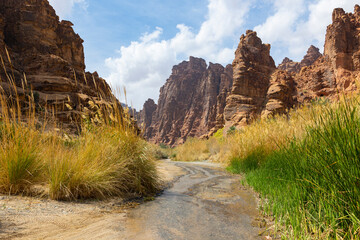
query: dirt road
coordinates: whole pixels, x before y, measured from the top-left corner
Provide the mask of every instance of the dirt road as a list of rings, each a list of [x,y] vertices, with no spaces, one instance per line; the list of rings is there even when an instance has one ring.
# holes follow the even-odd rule
[[[260,229],[253,227],[252,224],[258,213],[255,200],[252,194],[240,186],[239,177],[230,175],[210,164],[198,163],[179,163],[168,163],[173,164],[184,169],[186,174],[176,181],[172,187],[166,191],[154,201],[143,205],[127,214],[126,223],[123,228],[126,230],[122,236],[123,239],[139,239],[137,240],[154,239],[174,240],[183,239],[229,240],[252,239],[261,239],[258,235]]]
[[[173,182],[172,187],[168,188],[162,195],[150,201],[131,209],[124,209],[114,201],[97,203],[61,203],[53,201],[36,201],[28,199],[7,197],[0,197],[0,235],[0,239],[96,239],[161,240],[184,239],[195,240],[199,239],[212,240],[264,239],[258,235],[263,230],[253,225],[258,216],[255,198],[251,192],[243,188],[239,183],[239,177],[230,175],[215,165],[207,163],[188,163],[164,161],[158,167],[164,179]]]

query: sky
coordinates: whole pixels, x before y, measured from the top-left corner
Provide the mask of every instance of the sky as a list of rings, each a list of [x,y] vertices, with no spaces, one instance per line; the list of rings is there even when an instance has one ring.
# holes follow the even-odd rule
[[[219,63],[224,65],[231,64],[241,35],[245,33],[247,29],[255,30],[264,43],[271,43],[271,54],[278,65],[285,56],[300,62],[311,44],[317,47],[323,52],[326,28],[331,22],[331,14],[334,8],[341,7],[347,12],[352,12],[357,0],[170,0],[48,0],[61,19],[68,20],[74,23],[74,29],[84,40],[84,45],[86,69],[91,72],[97,71],[114,89],[121,89],[126,88],[126,95],[127,103],[138,110],[142,109],[143,103],[149,98],[158,100],[160,87],[164,84],[171,74],[172,66],[189,59],[189,56],[200,57],[208,62]],[[120,94],[120,101],[125,102],[124,94]]]

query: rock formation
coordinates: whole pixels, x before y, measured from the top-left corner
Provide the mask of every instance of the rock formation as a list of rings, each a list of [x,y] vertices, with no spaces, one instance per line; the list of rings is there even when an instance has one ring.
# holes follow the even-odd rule
[[[10,88],[10,82],[14,81],[19,93],[28,94],[32,91],[36,97],[35,101],[40,106],[55,110],[57,118],[68,123],[78,117],[83,112],[92,108],[91,104],[96,103],[104,104],[113,98],[110,88],[104,79],[100,78],[97,73],[85,73],[83,42],[79,35],[74,32],[71,21],[61,21],[47,0],[1,0],[0,5],[0,53],[5,63],[5,68],[0,67],[1,86],[5,91]],[[6,51],[10,54],[8,58]]]
[[[300,70],[303,67],[309,66],[313,64],[316,60],[322,56],[323,55],[319,52],[319,48],[315,47],[316,46],[311,45],[309,49],[307,50],[307,54],[305,55],[303,59],[300,63]]]
[[[293,78],[287,73],[280,70],[276,70],[275,64],[270,54],[270,44],[263,44],[260,38],[258,38],[256,32],[248,30],[246,35],[241,36],[240,42],[235,54],[235,59],[233,63],[234,76],[233,77],[233,86],[230,94],[227,98],[224,113],[225,123],[225,127],[236,126],[242,126],[247,124],[253,119],[262,115],[267,116],[271,114],[284,112],[294,104],[293,100],[293,96],[295,92],[295,88]]]
[[[270,54],[270,45],[262,43],[255,32],[249,30],[241,37],[232,66],[228,66],[225,70],[220,65],[212,64],[207,68],[204,60],[191,58],[189,62],[184,62],[174,67],[172,75],[161,89],[158,107],[153,101],[148,101],[144,107],[145,137],[157,143],[161,142],[172,145],[181,143],[189,136],[211,135],[221,128],[235,126],[240,127],[250,123],[254,118],[266,118],[275,114],[283,114],[295,105],[304,103],[319,97],[326,97],[332,99],[337,99],[340,93],[351,93],[357,90],[356,82],[360,77],[360,8],[357,4],[353,13],[347,13],[342,9],[335,9],[332,17],[333,22],[327,29],[324,51],[323,56],[317,47],[311,46],[301,62],[294,62],[287,57],[277,68]],[[231,75],[233,71],[233,84]]]
[[[222,104],[223,99],[217,97],[220,94],[229,90],[232,84],[232,70],[231,66],[224,67],[219,64],[210,63],[208,67],[204,59],[190,57],[189,61],[185,61],[173,67],[171,76],[160,90],[160,94],[157,107],[151,99],[147,101],[142,112],[142,118],[145,125],[144,137],[156,143],[164,143],[169,145],[173,145],[183,143],[187,137],[198,137],[208,134],[209,130],[215,127],[217,115],[221,114],[221,108],[217,108],[218,104]]]
[[[290,72],[292,73],[299,72],[301,68],[299,62],[295,62],[287,57],[285,57],[282,62],[278,67],[278,69]]]
[[[153,131],[153,129],[150,129],[152,125],[152,121],[155,110],[156,112],[157,106],[153,99],[149,99],[144,103],[143,108],[140,112],[140,117],[139,122],[138,120],[140,127],[144,129],[146,128],[146,130],[144,133],[144,137],[147,139],[151,138],[151,135]]]
[[[332,18],[332,24],[327,27],[324,50],[324,56],[320,57],[314,64],[301,70],[295,77],[299,94],[299,99],[301,102],[310,100],[319,97],[326,96],[330,98],[337,98],[340,93],[347,93],[357,91],[356,83],[360,72],[360,6],[356,5],[353,13],[345,13],[344,9],[338,8],[333,11]]]
[[[241,126],[249,123],[251,119],[259,117],[267,117],[274,114],[283,113],[297,103],[303,103],[319,97],[337,98],[340,94],[357,91],[356,82],[360,75],[360,8],[357,4],[353,13],[347,13],[342,9],[335,9],[332,16],[333,23],[328,26],[325,40],[324,55],[321,55],[316,47],[311,46],[301,63],[295,63],[286,57],[276,70],[269,54],[269,46],[262,44],[260,39],[256,37],[256,33],[251,31],[247,32],[246,36],[242,36],[233,64],[234,70],[234,83],[231,93],[228,97],[225,109],[225,127],[234,126]]]
[[[283,70],[285,70],[291,73],[297,73],[304,67],[312,65],[318,58],[322,56],[322,55],[319,51],[319,49],[312,45],[311,45],[306,54],[301,62],[295,62],[286,57],[285,57],[283,61],[278,67],[278,69]]]

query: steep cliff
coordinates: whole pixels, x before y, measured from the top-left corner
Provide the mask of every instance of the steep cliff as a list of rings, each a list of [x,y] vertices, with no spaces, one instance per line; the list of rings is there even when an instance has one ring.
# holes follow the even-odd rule
[[[322,56],[322,55],[319,51],[319,49],[312,45],[311,45],[306,54],[301,62],[295,62],[286,57],[283,61],[278,67],[278,69],[287,71],[291,73],[297,73],[304,67],[312,65],[316,60]]]
[[[232,70],[231,66],[224,67],[219,64],[210,63],[208,67],[204,59],[190,57],[189,61],[185,61],[173,67],[171,76],[161,88],[157,108],[151,100],[144,105],[143,116],[145,127],[144,136],[148,139],[156,143],[163,143],[171,145],[183,143],[187,137],[199,137],[203,135],[207,135],[210,129],[214,128],[216,124],[216,118],[222,109],[217,109],[218,103],[218,95],[232,86]],[[148,115],[151,114],[151,121]]]
[[[285,111],[294,104],[293,97],[295,89],[293,80],[291,76],[285,72],[276,69],[275,64],[270,54],[270,44],[263,44],[261,40],[254,31],[248,30],[246,35],[241,36],[240,42],[235,54],[235,59],[233,63],[234,76],[233,77],[233,86],[231,92],[227,98],[224,111],[225,125],[226,129],[231,126],[242,126],[247,124],[256,117],[263,115],[267,116],[271,114],[280,113]]]
[[[269,54],[270,46],[261,43],[255,32],[248,31],[246,36],[242,36],[233,64],[234,72],[234,85],[230,94],[227,98],[227,103],[225,109],[225,127],[234,126],[241,126],[249,123],[252,119],[285,112],[290,108],[299,103],[303,103],[319,97],[326,97],[332,99],[338,98],[340,93],[351,93],[357,90],[356,84],[360,71],[360,8],[357,4],[353,13],[346,13],[342,8],[334,9],[332,17],[332,24],[328,26],[325,41],[324,53],[322,56],[316,47],[311,46],[301,63],[294,62],[286,57],[276,70]]]
[[[152,125],[152,121],[153,117],[154,114],[157,109],[157,105],[155,103],[153,99],[149,99],[144,103],[143,108],[140,112],[140,117],[138,121],[141,128],[145,130],[143,135],[146,139],[150,139],[153,132],[153,129],[150,129]]]
[[[0,67],[1,86],[9,95],[10,82],[14,81],[18,89],[18,93],[25,95],[32,91],[37,96],[35,100],[38,105],[53,111],[58,119],[65,123],[69,123],[75,119],[79,118],[82,113],[92,108],[91,103],[105,104],[113,98],[110,88],[104,79],[100,78],[97,73],[85,73],[83,42],[79,35],[74,32],[71,21],[61,21],[47,0],[1,0],[0,5],[0,53],[5,63],[5,68]],[[8,58],[6,50],[9,52]]]
[[[340,92],[346,94],[357,90],[356,82],[359,77],[360,69],[360,8],[357,4],[354,9],[354,13],[345,13],[344,9],[338,8],[333,11],[332,18],[332,24],[327,27],[324,50],[324,56],[320,57],[315,63],[301,70],[295,77],[299,94],[300,101],[308,101],[314,98],[326,96],[332,99],[337,98]]]
[[[262,43],[255,32],[249,30],[241,37],[232,66],[222,67],[216,64],[212,64],[207,68],[204,60],[193,58],[174,67],[172,75],[161,89],[158,107],[153,101],[149,101],[144,105],[145,133],[145,137],[157,143],[161,142],[172,145],[182,143],[188,136],[209,136],[221,128],[235,126],[241,127],[260,117],[266,118],[275,114],[283,114],[293,107],[319,97],[326,97],[330,99],[337,99],[340,93],[351,93],[357,90],[356,83],[360,76],[360,8],[357,4],[353,13],[347,13],[342,9],[335,9],[332,17],[333,23],[327,27],[324,54],[320,53],[318,48],[311,46],[301,62],[295,62],[286,57],[277,69],[270,53],[270,45]]]

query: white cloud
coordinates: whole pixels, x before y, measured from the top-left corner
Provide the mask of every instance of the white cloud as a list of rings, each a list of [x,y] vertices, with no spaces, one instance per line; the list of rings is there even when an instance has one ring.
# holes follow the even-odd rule
[[[144,34],[138,41],[131,42],[130,46],[122,46],[119,51],[120,57],[106,59],[106,65],[110,71],[110,75],[106,78],[112,86],[125,86],[127,90],[127,96],[135,108],[140,109],[147,98],[157,99],[159,94],[159,90],[171,73],[172,66],[176,64],[181,60],[190,56],[201,57],[209,61],[225,64],[231,63],[234,57],[234,48],[226,48],[224,42],[230,39],[236,42],[240,36],[243,30],[244,19],[249,10],[250,4],[250,0],[209,0],[208,9],[208,15],[206,19],[202,24],[199,31],[195,32],[192,28],[183,24],[177,24],[178,33],[172,38],[164,40],[160,39],[164,30],[158,27],[154,32]]]
[[[275,54],[273,53],[275,60],[279,63],[286,55],[291,58],[298,61],[301,60],[309,46],[312,44],[323,50],[326,28],[331,22],[331,14],[334,8],[340,7],[347,11],[353,11],[353,7],[359,1],[355,0],[318,0],[314,1],[306,0],[294,0],[290,1],[286,0],[272,0],[275,11],[273,15],[269,16],[265,22],[254,29],[256,30],[264,42],[271,43],[275,49]]]
[[[128,46],[122,46],[119,51],[119,57],[107,58],[105,64],[111,74],[105,78],[114,86],[126,86],[128,99],[132,102],[135,108],[140,109],[147,98],[158,99],[159,90],[171,73],[172,66],[191,56],[202,57],[208,61],[226,64],[231,63],[234,57],[234,49],[237,45],[240,35],[245,32],[246,23],[244,21],[252,6],[262,3],[270,3],[270,8],[274,13],[265,19],[263,23],[254,28],[265,43],[272,43],[272,55],[278,64],[286,56],[297,61],[301,60],[309,46],[313,44],[322,50],[325,38],[326,26],[331,23],[331,14],[334,8],[341,7],[350,12],[358,0],[259,0],[255,1],[247,0],[208,0],[208,13],[198,32],[183,23],[176,26],[178,30],[176,35],[169,39],[162,39],[163,29],[158,27],[154,31],[145,34]],[[228,42],[232,42],[235,46],[229,46]]]
[[[87,7],[87,3],[86,0],[49,0],[50,3],[56,11],[57,15],[61,18],[59,19],[65,19],[65,18],[70,16],[75,5],[76,4],[78,4],[85,9]]]

